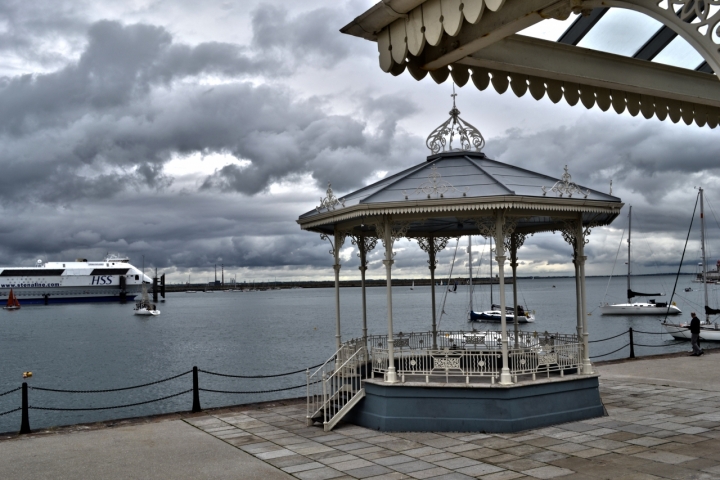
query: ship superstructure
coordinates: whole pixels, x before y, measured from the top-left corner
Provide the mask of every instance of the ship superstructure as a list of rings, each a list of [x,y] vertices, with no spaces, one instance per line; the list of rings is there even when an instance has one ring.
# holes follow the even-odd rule
[[[0,268],[0,296],[7,297],[11,288],[22,305],[91,302],[111,302],[132,301],[141,291],[143,281],[152,285],[152,280],[139,269],[130,264],[128,258],[116,255],[109,255],[102,261],[89,261],[85,259],[78,259],[72,262],[44,262],[39,259],[34,267],[10,267]]]

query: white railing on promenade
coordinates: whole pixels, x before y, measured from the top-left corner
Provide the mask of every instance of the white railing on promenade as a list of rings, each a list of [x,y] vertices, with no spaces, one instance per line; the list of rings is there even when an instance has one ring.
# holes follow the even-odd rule
[[[432,332],[404,334],[400,333],[394,337],[394,357],[398,376],[425,376],[425,381],[429,382],[431,376],[444,376],[446,382],[452,377],[464,377],[469,384],[471,377],[490,377],[493,382],[499,377],[502,367],[500,332],[492,331],[457,332],[438,332],[433,349]],[[508,332],[508,367],[516,382],[518,376],[531,375],[534,380],[538,373],[547,374],[558,372],[563,376],[566,370],[579,370],[582,365],[582,344],[576,335],[529,332],[520,332],[516,340],[514,332]],[[387,373],[389,365],[386,334],[366,338],[371,360],[373,375]]]

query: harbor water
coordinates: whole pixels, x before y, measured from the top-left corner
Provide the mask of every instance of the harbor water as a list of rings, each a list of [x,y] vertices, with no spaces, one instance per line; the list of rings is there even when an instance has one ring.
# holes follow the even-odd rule
[[[157,317],[134,317],[132,304],[91,304],[35,306],[0,313],[0,393],[19,387],[25,381],[32,387],[72,390],[116,389],[160,380],[191,370],[194,365],[202,370],[233,375],[269,375],[303,369],[322,363],[335,351],[335,312],[334,289],[287,289],[250,292],[172,293],[158,307],[163,313]],[[62,425],[190,410],[193,394],[186,393],[160,402],[109,410],[89,411],[53,411],[40,408],[93,408],[140,403],[191,389],[193,376],[189,374],[140,389],[101,393],[63,393],[29,390],[30,424],[33,429]],[[636,356],[689,350],[689,344],[675,341],[661,328],[659,316],[601,316],[598,307],[603,300],[610,303],[625,302],[625,282],[621,277],[611,280],[607,297],[608,277],[587,278],[588,325],[591,341],[604,339],[634,329],[635,344]],[[536,323],[519,326],[524,331],[575,333],[576,313],[574,278],[538,278],[519,280],[519,301],[536,315]],[[393,287],[393,311],[395,332],[429,331],[431,327],[430,286]],[[199,373],[200,388],[229,391],[263,391],[306,384],[304,372],[284,377],[241,379]],[[438,307],[446,301],[439,330],[499,329],[499,325],[471,324],[466,321],[470,287],[463,285],[444,299],[447,286],[437,288]],[[205,408],[304,396],[304,387],[280,392],[237,394],[201,392],[201,406]],[[344,287],[341,291],[342,339],[361,336],[361,289]],[[692,276],[680,276],[675,301],[683,313],[677,320],[688,321],[691,310],[702,313],[702,285],[691,283]],[[368,326],[370,334],[387,334],[386,288],[368,288]],[[591,344],[590,353],[597,361],[628,357],[628,348],[606,355],[628,343],[628,334]],[[675,281],[674,275],[640,277],[633,282],[636,290],[668,293],[668,297],[656,298],[667,302]],[[0,416],[0,433],[19,430],[20,411]],[[0,413],[19,407],[21,398],[19,391],[0,397]],[[477,287],[474,297],[475,311],[489,308],[488,285]],[[711,285],[710,305],[717,306],[717,286]],[[32,371],[32,378],[23,380],[22,373]]]

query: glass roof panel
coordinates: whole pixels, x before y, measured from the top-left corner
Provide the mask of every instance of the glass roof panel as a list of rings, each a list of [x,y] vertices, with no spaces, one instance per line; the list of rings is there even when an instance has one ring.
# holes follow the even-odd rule
[[[696,69],[704,60],[700,54],[685,40],[682,37],[678,36],[669,43],[652,61],[655,62],[678,67],[690,69]]]
[[[641,13],[619,8],[611,8],[598,22],[579,43],[577,46],[626,56],[632,56],[662,27],[661,23]]]
[[[522,35],[549,41],[557,41],[561,36],[578,18],[576,15],[571,15],[568,19],[564,21],[549,19],[541,21],[532,26],[520,31],[518,33]]]

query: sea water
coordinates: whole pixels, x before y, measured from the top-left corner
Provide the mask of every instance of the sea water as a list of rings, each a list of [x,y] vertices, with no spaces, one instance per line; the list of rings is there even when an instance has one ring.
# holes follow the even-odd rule
[[[335,302],[333,289],[287,289],[250,292],[168,293],[166,302],[157,304],[162,313],[159,317],[133,316],[133,304],[91,304],[34,306],[0,313],[0,393],[18,387],[26,380],[31,387],[77,390],[113,389],[152,382],[191,370],[194,365],[203,370],[234,375],[269,375],[303,369],[324,362],[335,351]],[[587,278],[588,326],[591,340],[600,340],[635,329],[634,343],[653,347],[635,346],[637,356],[689,350],[689,344],[676,342],[660,327],[660,317],[601,316],[598,307],[603,300],[612,303],[625,302],[625,281],[615,277],[608,286],[608,277]],[[576,333],[575,279],[571,278],[519,279],[518,297],[521,304],[535,312],[536,323],[519,326],[524,331]],[[192,374],[144,388],[117,392],[81,394],[29,391],[30,407],[80,408],[114,406],[141,402],[181,392],[192,387]],[[190,410],[193,396],[189,393],[160,402],[111,410],[86,412],[30,410],[30,427],[36,429],[52,426]],[[417,285],[413,288],[393,286],[393,316],[395,332],[430,331],[432,317],[430,287]],[[466,321],[470,287],[461,284],[455,293],[447,292],[447,286],[436,288],[438,310],[444,304],[444,313],[438,322],[440,330],[499,329],[499,325],[470,324]],[[306,384],[305,373],[265,379],[235,379],[199,374],[200,388],[231,391],[262,391]],[[305,396],[304,387],[282,392],[251,394],[200,393],[202,408]],[[342,288],[341,294],[342,339],[360,337],[362,327],[361,288]],[[387,334],[386,287],[375,287],[367,289],[368,327],[370,334]],[[680,276],[675,301],[684,313],[677,320],[688,321],[690,311],[702,312],[702,285],[691,283],[691,276]],[[675,276],[644,276],[634,280],[633,289],[669,294],[656,299],[667,302],[675,281]],[[617,338],[590,344],[591,356],[603,355],[628,343],[627,333]],[[489,285],[475,286],[474,310],[489,309]],[[0,432],[19,430],[20,411],[0,417]],[[20,391],[0,397],[0,413],[20,407]],[[617,359],[629,356],[628,348],[595,360]],[[710,304],[717,307],[717,286],[712,285]],[[507,303],[512,303],[512,285],[508,286]],[[32,378],[23,380],[22,372],[33,371]],[[494,303],[499,303],[497,284],[494,288]],[[684,292],[686,286],[697,291]]]

